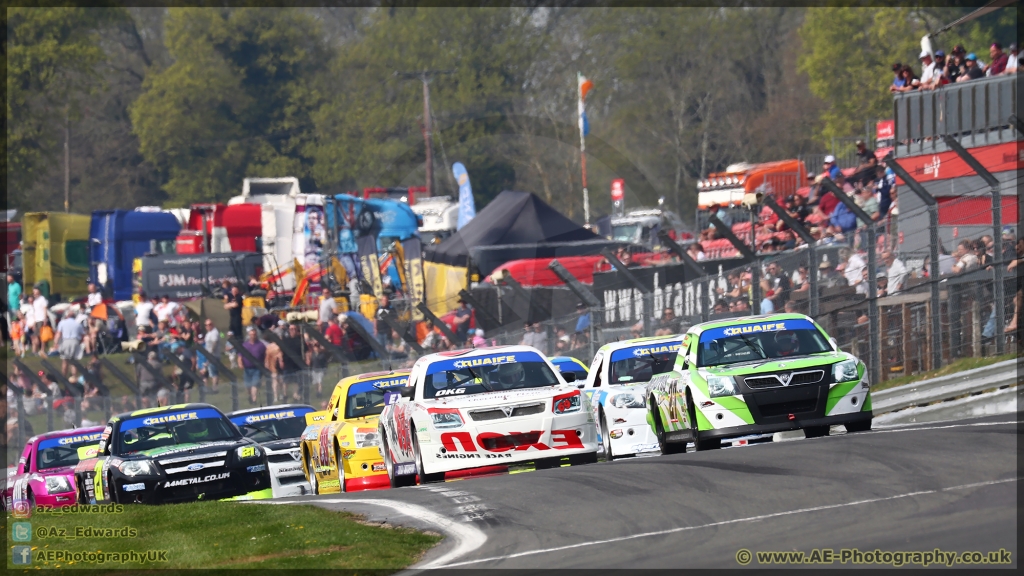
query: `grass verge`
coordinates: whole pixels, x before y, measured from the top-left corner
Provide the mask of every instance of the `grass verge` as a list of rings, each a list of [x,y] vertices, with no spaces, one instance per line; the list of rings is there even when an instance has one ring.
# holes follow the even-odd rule
[[[441,540],[439,536],[402,528],[385,528],[361,524],[354,515],[306,505],[271,505],[222,502],[198,502],[185,504],[157,506],[125,505],[122,513],[58,515],[34,513],[31,519],[32,542],[7,541],[12,550],[7,559],[8,570],[45,568],[128,569],[148,568],[173,569],[202,568],[298,568],[397,571],[417,561],[423,553]],[[83,558],[78,561],[44,558],[48,551],[122,553],[131,552],[166,551],[166,561],[90,563]],[[58,534],[73,535],[79,527],[97,529],[135,529],[134,537],[94,537],[62,538]],[[13,548],[24,545],[32,546],[32,565],[13,565]],[[8,534],[19,520],[8,517]],[[40,538],[40,531],[53,537]]]
[[[952,374],[981,367],[1016,358],[1016,354],[1011,353],[1000,356],[976,358],[965,358],[957,360],[937,370],[912,375],[893,378],[872,386],[870,391],[875,392],[905,385],[920,381]]]

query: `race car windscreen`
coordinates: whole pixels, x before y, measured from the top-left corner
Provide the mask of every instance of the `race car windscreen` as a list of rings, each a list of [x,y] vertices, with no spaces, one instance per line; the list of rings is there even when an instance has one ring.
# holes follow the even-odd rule
[[[294,438],[298,438],[306,427],[305,414],[314,411],[312,407],[299,407],[282,410],[270,410],[262,412],[250,413],[230,417],[231,421],[237,426],[244,436],[259,443]]]
[[[680,341],[640,345],[611,352],[608,384],[627,384],[648,382],[656,375],[668,372],[673,369],[676,356],[681,345]]]
[[[780,359],[833,351],[826,338],[813,323],[807,320],[797,319],[755,324],[738,325],[705,330],[700,337],[698,347],[697,366],[716,366],[747,362]]]
[[[350,386],[347,392],[344,409],[344,419],[351,419],[379,415],[384,409],[384,394],[389,391],[394,391],[408,384],[408,376],[403,376],[356,383]]]
[[[542,356],[532,352],[509,352],[505,353],[440,361],[431,364],[427,369],[424,391],[424,398],[438,398],[459,395],[467,395],[498,391],[554,386],[561,383]]]
[[[93,445],[99,442],[102,432],[98,431],[94,433],[65,436],[41,440],[37,446],[36,470],[44,470],[76,465],[80,460],[78,449],[85,446]]]
[[[238,430],[216,409],[205,409],[158,412],[125,420],[120,426],[114,454],[123,455],[168,446],[191,443],[238,440],[240,436]]]

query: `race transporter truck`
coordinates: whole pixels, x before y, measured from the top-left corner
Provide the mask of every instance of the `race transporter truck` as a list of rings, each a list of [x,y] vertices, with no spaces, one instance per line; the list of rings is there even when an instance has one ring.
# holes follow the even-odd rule
[[[229,419],[237,426],[244,436],[259,443],[266,453],[272,484],[272,490],[274,498],[311,494],[312,488],[304,475],[300,460],[299,440],[306,425],[306,415],[316,410],[311,406],[300,404],[288,404],[240,410],[228,415]]]
[[[575,375],[561,376],[538,350],[527,346],[502,346],[424,355],[413,366],[407,387],[400,392],[388,394],[380,420],[380,447],[392,487],[415,484],[417,475],[421,483],[442,482],[445,472],[532,461],[538,469],[559,466],[563,457],[568,457],[570,465],[590,463],[597,460],[597,433],[588,399],[575,384],[568,383]]]
[[[590,396],[606,460],[660,450],[660,445],[652,427],[648,424],[646,398],[646,385],[655,376],[672,370],[682,337],[677,335],[634,339],[606,344],[599,349],[594,359],[583,390]]]
[[[336,386],[329,400],[327,410],[308,413],[305,418],[307,424],[301,435],[301,469],[310,483],[314,494],[331,493],[390,487],[382,455],[378,447],[378,416],[383,411],[385,394],[407,386],[409,371],[368,373],[344,378]]]
[[[196,403],[139,410],[112,417],[101,434],[96,458],[82,460],[74,470],[80,503],[164,503],[219,499],[263,499],[272,497],[271,483],[265,451],[254,441],[244,437],[222,412],[212,405]]]
[[[697,450],[719,449],[722,439],[800,429],[809,437],[825,436],[832,425],[844,425],[848,432],[869,431],[872,421],[870,391],[864,364],[853,355],[840,351],[834,341],[809,317],[798,314],[776,314],[704,323],[693,326],[684,336],[672,371],[654,377],[647,386],[648,422],[654,430],[663,454],[685,452],[687,442],[693,442]]]

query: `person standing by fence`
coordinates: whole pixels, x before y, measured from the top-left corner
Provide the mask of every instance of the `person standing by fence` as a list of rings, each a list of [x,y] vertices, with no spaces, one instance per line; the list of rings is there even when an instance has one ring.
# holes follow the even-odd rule
[[[249,326],[246,331],[247,339],[242,345],[260,364],[254,364],[243,354],[238,354],[238,365],[243,371],[244,383],[249,393],[250,406],[257,404],[258,390],[260,385],[261,373],[260,366],[265,363],[267,356],[267,348],[265,344],[259,340],[255,328]]]

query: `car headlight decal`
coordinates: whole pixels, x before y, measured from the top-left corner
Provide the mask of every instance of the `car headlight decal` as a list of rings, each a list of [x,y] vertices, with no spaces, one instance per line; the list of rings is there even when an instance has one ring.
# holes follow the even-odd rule
[[[462,427],[465,424],[458,410],[458,409],[433,408],[429,410],[430,416],[433,424],[436,429],[450,429]]]
[[[848,359],[833,365],[833,381],[837,383],[853,381],[859,379],[858,363],[856,360]]]
[[[48,494],[55,494],[68,492],[72,491],[71,485],[67,478],[63,476],[51,476],[45,478],[45,485]]]
[[[626,393],[620,393],[611,398],[610,402],[613,407],[620,408],[646,408],[646,403],[643,395],[630,393]]]
[[[139,461],[125,461],[120,464],[119,469],[124,475],[131,477],[142,475],[155,475],[156,471],[155,468],[151,462],[144,460]]]
[[[730,376],[718,376],[708,375],[707,380],[708,388],[710,397],[732,396],[737,394],[735,380]]]
[[[553,403],[552,407],[554,414],[563,414],[577,412],[582,410],[582,395],[578,389],[566,394],[553,397]]]

